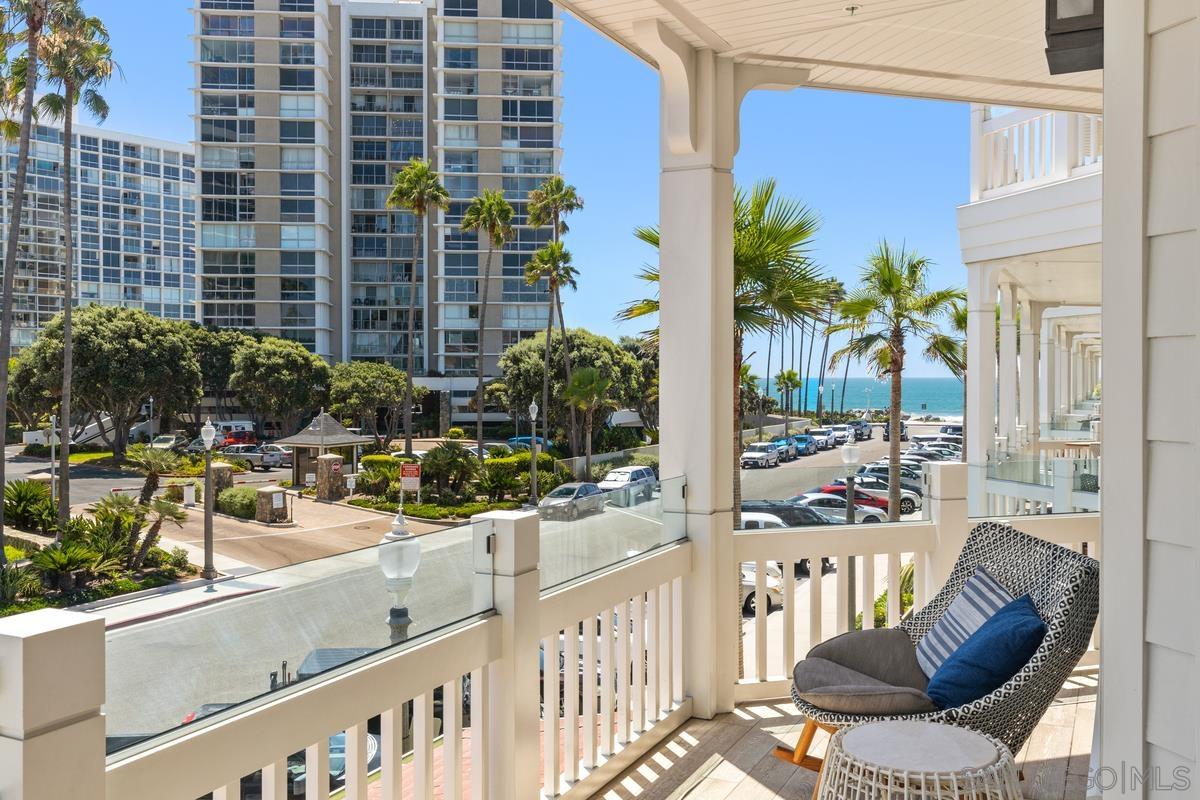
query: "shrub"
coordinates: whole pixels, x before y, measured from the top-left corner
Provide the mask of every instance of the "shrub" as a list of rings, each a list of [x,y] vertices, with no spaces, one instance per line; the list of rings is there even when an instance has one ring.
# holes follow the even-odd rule
[[[185,481],[175,481],[167,484],[164,491],[164,497],[169,501],[176,503],[182,503],[184,487],[189,482]],[[200,503],[203,499],[203,480],[190,481],[195,488],[195,501]]]
[[[360,470],[373,469],[386,472],[394,472],[398,474],[398,469],[399,459],[393,456],[386,454],[373,454],[361,457],[358,462]]]
[[[455,440],[461,439],[465,438],[465,431],[459,427],[452,427],[447,430],[445,438]]]
[[[13,603],[20,597],[36,597],[42,595],[42,586],[40,578],[31,569],[8,566],[0,569],[0,605]]]
[[[45,507],[50,504],[50,495],[48,486],[41,482],[30,480],[16,480],[8,483],[4,488],[4,513],[5,521],[20,529],[33,530],[39,527],[43,520]]]
[[[487,459],[486,465],[496,467],[506,466],[510,468],[514,476],[523,472],[528,473],[530,468],[531,454],[527,449],[504,457]],[[543,472],[550,473],[554,467],[554,459],[549,453],[539,452],[538,457],[538,463],[539,477]]]
[[[254,519],[257,503],[257,491],[253,487],[245,486],[236,486],[224,490],[217,497],[217,509],[222,513],[245,519]]]
[[[49,456],[50,450],[48,445],[34,443],[30,443],[25,446],[22,451],[22,455],[30,457],[44,458]]]
[[[175,547],[170,552],[168,556],[168,562],[170,566],[178,570],[182,571],[186,570],[190,567],[190,563],[188,551],[182,547]]]
[[[80,578],[86,579],[85,573],[91,573],[97,569],[97,552],[80,543],[53,544],[34,554],[31,560],[32,567],[45,581],[61,591],[70,591],[80,586]]]
[[[480,492],[487,495],[490,500],[502,500],[506,495],[515,491],[518,487],[519,483],[513,471],[506,465],[497,465],[485,460],[483,472],[478,481],[477,487]]]

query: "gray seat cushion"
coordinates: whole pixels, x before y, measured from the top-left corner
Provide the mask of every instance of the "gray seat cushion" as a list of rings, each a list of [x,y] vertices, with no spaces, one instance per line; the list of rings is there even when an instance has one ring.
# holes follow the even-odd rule
[[[797,693],[804,700],[824,710],[836,713],[876,716],[915,714],[936,711],[937,707],[925,693],[927,680],[917,660],[913,644],[904,630],[880,629],[849,632],[814,647],[807,658],[796,665],[793,676]]]

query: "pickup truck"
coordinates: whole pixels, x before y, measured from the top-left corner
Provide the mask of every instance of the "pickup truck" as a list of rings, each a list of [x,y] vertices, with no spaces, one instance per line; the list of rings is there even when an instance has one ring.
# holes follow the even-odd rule
[[[246,461],[250,464],[250,470],[259,469],[265,470],[282,465],[282,456],[280,452],[265,451],[259,446],[245,444],[227,446],[220,451],[224,455]]]

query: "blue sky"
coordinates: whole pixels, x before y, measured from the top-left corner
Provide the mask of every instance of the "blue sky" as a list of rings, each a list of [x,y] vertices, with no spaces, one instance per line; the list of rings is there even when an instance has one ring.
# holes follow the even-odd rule
[[[968,199],[968,110],[966,105],[809,90],[752,93],[742,106],[741,149],[734,166],[737,181],[747,184],[764,177],[776,177],[781,190],[817,210],[822,219],[813,254],[827,272],[851,286],[867,253],[880,238],[903,241],[934,261],[933,285],[965,285],[954,208]],[[564,27],[564,174],[585,199],[586,208],[572,219],[568,243],[581,274],[578,293],[566,298],[568,323],[613,336],[637,333],[644,325],[614,323],[616,308],[645,292],[635,273],[655,254],[632,238],[633,227],[658,221],[657,77],[649,68],[570,17]],[[107,21],[124,75],[105,90],[113,110],[105,126],[185,142],[193,139],[190,57],[192,24],[188,0],[86,0],[86,9]],[[765,374],[766,337],[749,345],[757,374]],[[942,368],[910,361],[909,376],[944,375]]]

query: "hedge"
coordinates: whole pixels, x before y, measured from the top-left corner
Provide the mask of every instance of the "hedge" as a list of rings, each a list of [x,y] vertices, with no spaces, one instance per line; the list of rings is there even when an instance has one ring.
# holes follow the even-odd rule
[[[453,518],[464,518],[494,510],[514,510],[521,507],[520,502],[510,501],[493,503],[477,502],[451,506],[441,506],[427,503],[417,504],[410,503],[405,505],[404,510],[406,516],[423,519],[442,520]],[[397,511],[399,504],[372,498],[356,498],[349,501],[350,505],[393,513]]]
[[[362,456],[359,460],[359,470],[376,469],[387,472],[398,472],[398,467],[400,462],[398,458],[388,454],[374,454]]]
[[[257,505],[257,490],[249,486],[238,486],[225,489],[217,497],[217,509],[222,513],[245,519],[254,519]]]

